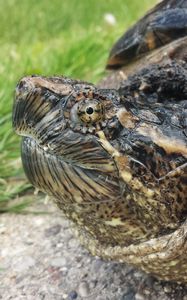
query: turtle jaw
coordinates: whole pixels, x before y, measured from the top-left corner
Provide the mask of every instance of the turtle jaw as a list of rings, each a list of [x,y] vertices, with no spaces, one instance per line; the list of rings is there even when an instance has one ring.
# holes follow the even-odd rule
[[[95,200],[98,203],[103,200],[112,201],[118,197],[120,197],[120,189],[118,183],[118,176],[114,165],[110,161],[106,160],[106,167],[99,168],[99,167],[92,168],[82,167],[81,164],[75,164],[70,161],[66,161],[61,157],[44,150],[32,137],[23,137],[21,147],[21,154],[24,171],[27,177],[33,186],[47,194],[54,197],[57,204],[69,218],[76,222],[73,217],[76,215],[76,205],[83,204],[87,206],[87,203],[94,203]],[[81,214],[82,207],[78,209],[77,215]]]

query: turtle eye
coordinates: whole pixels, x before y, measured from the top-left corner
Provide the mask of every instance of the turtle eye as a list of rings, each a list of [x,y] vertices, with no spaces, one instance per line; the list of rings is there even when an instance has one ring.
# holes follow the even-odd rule
[[[77,110],[77,114],[82,122],[91,123],[95,123],[103,119],[103,107],[101,103],[99,101],[95,100],[84,100],[79,103]]]
[[[88,123],[92,124],[102,120],[104,116],[103,111],[103,106],[99,101],[92,99],[94,100],[83,100],[78,103],[76,103],[72,109],[71,114],[71,118],[72,120],[77,122],[77,121],[81,122]]]

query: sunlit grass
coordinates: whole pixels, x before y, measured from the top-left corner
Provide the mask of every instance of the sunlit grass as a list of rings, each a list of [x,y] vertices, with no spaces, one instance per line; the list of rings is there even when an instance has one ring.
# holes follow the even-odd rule
[[[11,210],[11,201],[28,189],[29,185],[23,173],[20,158],[20,139],[12,132],[11,123],[11,115],[14,89],[18,80],[25,75],[31,74],[56,75],[64,75],[86,80],[96,83],[103,75],[105,64],[109,50],[114,42],[124,31],[129,26],[149,8],[154,3],[147,0],[114,0],[88,0],[70,0],[55,0],[51,1],[47,0],[8,0],[1,1],[0,20],[0,211]],[[105,13],[112,13],[116,19],[116,25],[114,26],[107,24],[104,18]],[[18,205],[16,210],[14,204],[12,204],[12,210],[18,211],[25,207],[25,203]]]

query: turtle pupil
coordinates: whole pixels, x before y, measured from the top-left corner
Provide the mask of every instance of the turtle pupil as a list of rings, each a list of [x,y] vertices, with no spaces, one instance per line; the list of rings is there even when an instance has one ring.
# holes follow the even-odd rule
[[[88,107],[86,110],[86,113],[90,115],[93,114],[94,111],[92,107]]]

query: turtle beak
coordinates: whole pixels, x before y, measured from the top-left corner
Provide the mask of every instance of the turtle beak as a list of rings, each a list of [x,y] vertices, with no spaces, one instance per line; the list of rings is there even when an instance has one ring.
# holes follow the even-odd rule
[[[15,93],[15,97],[13,109],[13,117],[12,119],[13,127],[17,134],[21,135],[25,135],[27,136],[33,133],[34,127],[52,108],[52,104],[44,98],[44,95],[42,87],[36,84],[32,77],[24,77],[20,81],[16,87]]]
[[[29,78],[24,78],[20,80],[20,81],[17,85],[15,91],[15,96],[13,108],[12,122],[14,130],[16,131],[16,133],[21,135],[22,132],[26,131],[26,117],[25,119],[27,99],[32,92],[33,88],[31,82],[27,79]]]
[[[63,128],[63,124],[64,120],[61,108],[59,104],[61,100],[65,98],[72,90],[71,85],[66,85],[61,82],[56,83],[55,80],[56,79],[52,80],[37,76],[33,76],[29,77],[25,77],[21,79],[16,88],[15,93],[15,97],[13,109],[13,117],[12,119],[13,127],[17,134],[24,136],[29,136],[34,137],[36,140],[41,139],[42,130],[44,132],[52,124],[60,122],[61,128]]]

